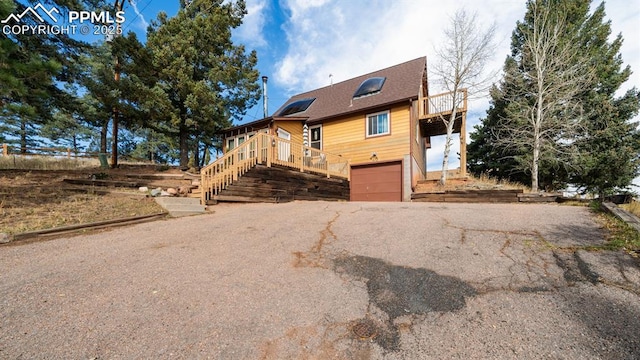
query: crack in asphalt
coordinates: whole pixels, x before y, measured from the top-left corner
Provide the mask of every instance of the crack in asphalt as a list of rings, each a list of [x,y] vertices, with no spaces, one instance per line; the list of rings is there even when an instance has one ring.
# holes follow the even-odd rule
[[[346,274],[362,280],[366,283],[370,303],[387,314],[386,328],[380,329],[382,333],[373,340],[386,350],[394,351],[399,349],[399,326],[393,321],[405,315],[422,315],[432,312],[452,312],[462,309],[466,304],[466,298],[477,295],[475,288],[463,281],[455,277],[442,275],[428,269],[394,265],[380,259],[365,256],[351,255],[345,255],[333,259],[333,270],[339,274]]]
[[[337,210],[319,233],[318,239],[307,252],[295,251],[294,267],[310,267],[326,269],[364,283],[369,299],[364,319],[326,325],[324,329],[349,328],[359,321],[375,327],[375,335],[367,342],[374,342],[386,351],[394,352],[400,349],[400,332],[407,329],[411,332],[414,317],[431,313],[444,313],[457,311],[465,307],[467,298],[498,291],[509,291],[521,293],[549,292],[579,282],[599,283],[624,289],[638,294],[638,290],[625,284],[607,281],[594,271],[589,266],[576,252],[582,248],[559,247],[549,242],[537,231],[510,231],[487,229],[473,229],[452,225],[447,219],[443,219],[444,226],[460,230],[460,245],[466,245],[474,232],[501,234],[505,239],[497,252],[512,263],[507,267],[508,275],[488,278],[479,283],[466,282],[456,277],[441,275],[429,269],[395,265],[378,258],[351,254],[346,251],[332,254],[326,247],[339,239],[333,228],[342,214]],[[332,348],[328,355],[335,350],[332,346],[338,341],[351,341],[351,346],[367,349],[362,340],[351,334],[342,332],[340,336],[322,336],[324,349]],[[556,266],[562,270],[565,283],[559,282],[559,274],[549,271]],[[627,279],[620,264],[619,270],[623,277]],[[350,213],[354,213],[364,210],[360,208]]]
[[[330,259],[325,258],[324,247],[332,241],[338,240],[332,229],[333,224],[340,218],[340,212],[336,211],[333,217],[327,223],[323,229],[319,233],[319,240],[312,246],[310,250],[306,252],[300,251],[292,252],[295,257],[294,263],[294,267],[311,267],[328,269],[330,267],[328,263]]]
[[[332,227],[340,217],[340,212],[336,211],[334,215],[319,233],[319,238],[307,252],[298,251],[293,253],[295,257],[294,267],[309,267],[329,269],[340,275],[346,275],[359,281],[365,282],[369,299],[367,314],[368,322],[377,326],[376,335],[372,340],[387,351],[399,351],[400,341],[400,327],[412,326],[401,322],[397,324],[393,321],[403,316],[423,315],[432,312],[448,312],[460,310],[466,305],[466,298],[477,295],[477,290],[460,279],[450,276],[445,276],[424,268],[413,268],[405,266],[393,265],[381,259],[350,254],[346,252],[330,257],[326,249],[327,245],[338,239]],[[387,315],[376,319],[376,314],[380,311]],[[353,211],[359,212],[362,208]]]
[[[578,255],[578,250],[597,251],[588,246],[566,246],[562,247],[554,245],[547,240],[537,231],[510,231],[490,229],[474,229],[453,225],[447,218],[441,218],[444,226],[461,231],[460,243],[464,245],[467,241],[470,232],[479,232],[501,234],[507,238],[498,252],[514,263],[508,269],[511,278],[506,286],[495,288],[488,286],[495,279],[504,277],[493,277],[475,285],[482,294],[497,291],[538,292],[557,290],[561,287],[548,281],[546,285],[534,285],[514,286],[517,282],[518,267],[521,263],[506,251],[512,247],[513,240],[510,236],[530,236],[535,238],[544,249],[550,250],[555,260],[555,265],[562,269],[564,279],[570,286],[578,282],[588,282],[594,285],[598,283],[619,288],[640,295],[640,289],[627,277],[621,264],[617,268],[620,275],[627,282],[619,282],[607,280],[591,269],[588,264]],[[530,283],[534,283],[539,280],[553,278],[549,270],[553,263],[539,256],[538,252],[531,250],[527,255],[523,264],[526,269],[525,274]],[[542,274],[536,276],[538,269],[542,270]]]

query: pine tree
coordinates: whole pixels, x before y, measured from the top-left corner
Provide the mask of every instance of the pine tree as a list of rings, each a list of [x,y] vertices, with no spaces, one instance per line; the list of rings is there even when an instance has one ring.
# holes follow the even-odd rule
[[[0,34],[0,80],[3,86],[0,92],[0,115],[4,124],[3,132],[19,144],[22,152],[26,151],[27,146],[36,146],[42,125],[55,121],[54,115],[61,113],[74,114],[80,105],[73,93],[66,90],[74,85],[79,77],[78,58],[91,47],[86,42],[75,40],[65,34],[43,33],[35,34]],[[56,0],[50,2],[63,12],[69,9],[78,10],[103,8],[104,0]],[[10,13],[21,13],[26,9],[25,5],[14,1],[0,0],[0,13],[4,13],[3,18]],[[25,16],[22,21],[31,24],[34,20]]]
[[[163,12],[158,16],[158,20],[148,35],[147,45],[153,55],[153,67],[158,70],[158,83],[153,87],[154,105],[164,111],[154,113],[154,120],[163,124],[166,129],[170,129],[179,142],[180,164],[182,168],[188,167],[190,150],[198,152],[201,139],[210,139],[219,130],[230,125],[231,119],[239,117],[250,107],[256,103],[259,95],[258,74],[256,69],[257,59],[255,51],[247,54],[243,46],[233,44],[231,37],[231,30],[239,26],[246,12],[244,1],[228,2],[220,0],[212,1],[201,1],[197,0],[188,2],[181,0],[181,7],[177,15],[169,19]]]
[[[523,22],[519,22],[512,36],[512,52],[505,62],[505,76],[497,88],[492,91],[492,106],[473,135],[469,148],[470,170],[475,173],[487,173],[523,182],[523,175],[531,175],[531,167],[526,166],[532,162],[528,150],[532,144],[524,142],[506,144],[500,139],[509,138],[504,132],[510,130],[512,138],[514,133],[526,128],[527,124],[514,115],[514,99],[522,104],[531,103],[531,97],[523,90],[530,76],[522,76],[526,71],[525,34],[534,27],[535,10],[556,14],[558,21],[563,21],[564,29],[558,42],[559,46],[575,45],[576,53],[572,62],[558,70],[559,77],[549,84],[563,85],[567,69],[580,67],[583,74],[590,74],[588,82],[569,92],[572,96],[565,101],[577,106],[552,114],[563,126],[556,128],[546,140],[548,145],[553,147],[554,151],[543,152],[538,164],[538,179],[540,188],[559,189],[571,182],[588,191],[601,191],[605,186],[609,189],[627,186],[638,171],[637,127],[628,121],[638,112],[638,91],[634,88],[618,100],[613,95],[630,75],[629,67],[621,70],[622,60],[619,54],[622,38],[621,34],[609,44],[610,23],[604,21],[604,3],[597,7],[593,13],[589,14],[590,0],[568,0],[532,1],[528,3],[528,11]]]
[[[593,111],[585,123],[585,131],[577,142],[581,155],[577,162],[579,171],[572,174],[571,181],[584,191],[605,195],[628,187],[639,174],[640,164],[640,133],[637,123],[630,120],[638,114],[640,107],[640,91],[634,87],[618,98],[615,94],[621,85],[629,79],[631,72],[630,66],[624,67],[620,51],[623,41],[622,34],[618,34],[612,42],[608,41],[611,31],[610,22],[605,21],[605,8],[602,2],[585,23],[580,34],[580,44],[591,60],[590,66],[595,69],[597,76],[591,89],[583,95],[583,100]]]

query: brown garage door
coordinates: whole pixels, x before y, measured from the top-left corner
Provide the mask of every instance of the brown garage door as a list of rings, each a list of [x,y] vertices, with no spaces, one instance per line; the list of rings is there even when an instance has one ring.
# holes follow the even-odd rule
[[[401,162],[366,165],[356,166],[351,167],[350,197],[351,201],[402,201],[402,169]]]

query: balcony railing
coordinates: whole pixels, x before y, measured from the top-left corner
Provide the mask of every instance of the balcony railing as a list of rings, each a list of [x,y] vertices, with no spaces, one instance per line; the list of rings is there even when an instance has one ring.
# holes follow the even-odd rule
[[[444,93],[432,96],[419,98],[419,117],[422,119],[438,117],[438,116],[451,114],[455,106],[456,112],[462,112],[467,111],[467,89],[462,89],[455,94],[455,98],[453,92]]]

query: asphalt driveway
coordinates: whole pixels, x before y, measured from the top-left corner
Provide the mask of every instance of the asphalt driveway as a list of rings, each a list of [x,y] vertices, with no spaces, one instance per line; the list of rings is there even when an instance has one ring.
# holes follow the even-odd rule
[[[283,204],[219,205],[212,214],[147,223],[105,232],[26,244],[0,245],[0,359],[130,359],[134,358],[211,359],[395,359],[484,358],[640,359],[640,268],[637,260],[618,252],[589,252],[583,248],[602,243],[604,234],[587,208],[554,205],[508,204],[360,203],[296,202]]]

